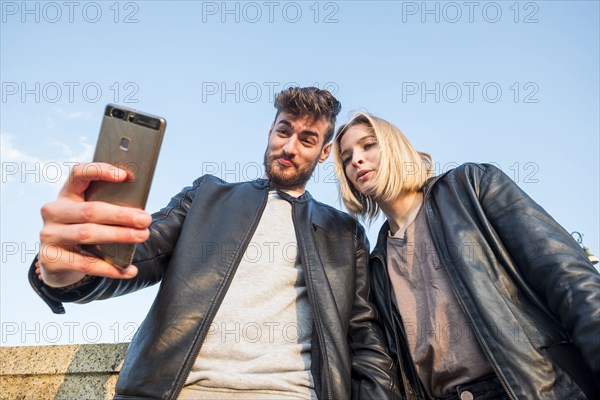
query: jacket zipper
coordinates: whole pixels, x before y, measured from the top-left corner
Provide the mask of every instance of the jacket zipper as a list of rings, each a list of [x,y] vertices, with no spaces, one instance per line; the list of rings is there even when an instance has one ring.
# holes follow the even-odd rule
[[[318,310],[315,306],[315,297],[312,285],[309,284],[312,282],[312,275],[307,263],[306,247],[304,241],[304,236],[298,232],[297,213],[296,211],[297,207],[296,201],[292,201],[292,217],[297,239],[299,243],[299,248],[301,256],[301,264],[304,272],[307,278],[306,283],[307,288],[313,313],[313,319],[315,323],[315,329],[317,332],[317,338],[319,343],[322,366],[325,373],[325,383],[328,399],[332,400],[333,399],[331,391],[331,377],[330,377],[328,361],[325,355],[325,345],[321,320]]]
[[[453,281],[450,277],[450,275],[446,266],[445,260],[443,260],[444,268],[448,274],[450,284],[455,298],[463,311],[468,318],[471,326],[487,360],[488,360],[509,399],[515,400],[510,391],[509,387],[500,371],[500,367],[495,360],[491,357],[489,348],[483,339],[475,323],[474,325],[472,316],[460,297],[459,297]],[[428,218],[427,219],[430,230],[433,234],[434,230],[431,222],[429,216],[434,214],[425,198],[424,205],[426,208]],[[443,254],[440,250],[436,240],[434,240],[434,244],[439,255],[442,256]]]
[[[208,322],[212,322],[224,298],[231,283],[248,244],[250,241],[257,227],[268,200],[268,188],[266,188],[264,197],[261,205],[254,217],[253,223],[237,253],[233,263],[233,267],[230,272],[229,276],[219,296],[213,304],[212,311],[209,311],[205,319],[207,322],[204,329],[199,332],[199,337],[191,353],[194,356],[188,358],[182,369],[182,378],[177,385],[174,395],[170,399],[177,399],[183,389],[186,380],[191,372],[192,367],[197,357],[208,332],[210,325]]]

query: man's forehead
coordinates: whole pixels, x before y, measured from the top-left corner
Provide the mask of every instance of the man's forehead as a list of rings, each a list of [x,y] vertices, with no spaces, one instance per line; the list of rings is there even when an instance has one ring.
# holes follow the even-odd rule
[[[284,112],[280,112],[276,119],[275,124],[281,123],[292,126],[294,128],[300,128],[303,130],[309,130],[325,134],[327,130],[328,126],[328,122],[325,117],[317,118],[307,114],[295,116],[289,114]]]

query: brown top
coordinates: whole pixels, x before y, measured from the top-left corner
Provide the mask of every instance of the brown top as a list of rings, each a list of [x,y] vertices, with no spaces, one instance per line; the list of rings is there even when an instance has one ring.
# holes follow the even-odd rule
[[[424,212],[420,211],[415,220],[407,229],[403,238],[388,235],[387,248],[387,267],[395,295],[393,297],[401,315],[406,332],[409,348],[419,376],[429,396],[440,397],[450,393],[455,386],[472,381],[493,372],[475,337],[465,314],[462,310],[452,290],[447,274],[440,261],[434,246]]]

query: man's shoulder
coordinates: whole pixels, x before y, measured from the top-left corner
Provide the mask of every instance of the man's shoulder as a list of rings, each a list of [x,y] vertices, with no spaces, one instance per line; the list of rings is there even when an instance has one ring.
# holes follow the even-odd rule
[[[223,179],[210,174],[206,174],[199,177],[194,181],[194,185],[196,186],[204,184],[210,184],[222,186],[229,186],[233,187],[240,186],[246,186],[248,185],[260,187],[265,186],[267,181],[263,179],[256,179],[251,181],[231,182],[226,181]]]
[[[313,196],[312,200],[315,207],[321,211],[326,213],[331,214],[332,217],[336,218],[349,219],[354,220],[354,218],[347,213],[330,205],[317,200]]]
[[[347,213],[332,206],[313,199],[314,210],[312,214],[313,223],[326,227],[335,227],[336,231],[340,230],[349,231],[356,231],[358,221],[353,217]]]

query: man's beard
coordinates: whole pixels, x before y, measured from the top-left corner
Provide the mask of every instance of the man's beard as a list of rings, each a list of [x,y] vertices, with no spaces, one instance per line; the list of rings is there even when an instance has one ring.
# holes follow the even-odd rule
[[[307,167],[299,169],[294,161],[288,159],[294,166],[289,168],[275,166],[276,160],[282,157],[282,153],[269,155],[269,149],[267,148],[264,155],[264,164],[267,177],[278,187],[284,189],[289,188],[293,188],[305,185],[312,175],[317,164],[317,160]]]

